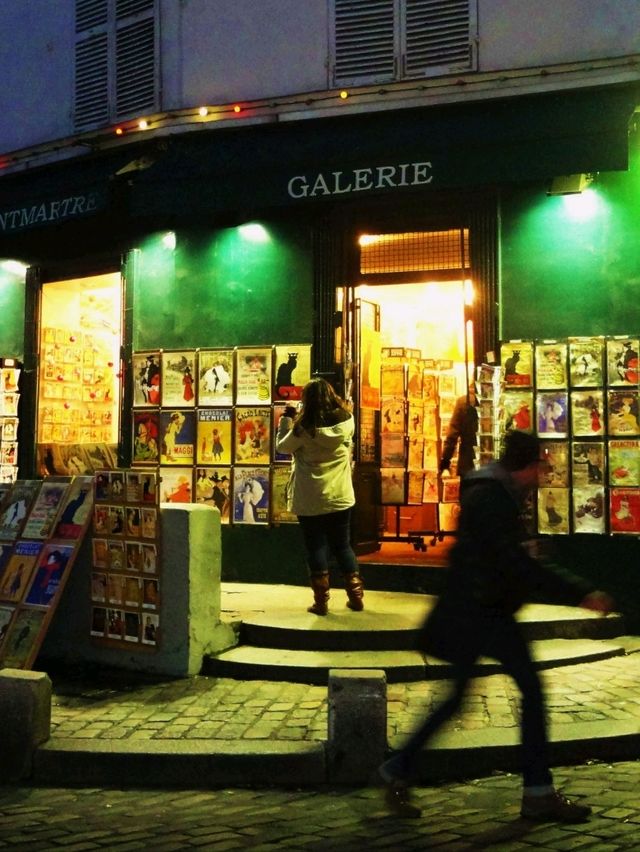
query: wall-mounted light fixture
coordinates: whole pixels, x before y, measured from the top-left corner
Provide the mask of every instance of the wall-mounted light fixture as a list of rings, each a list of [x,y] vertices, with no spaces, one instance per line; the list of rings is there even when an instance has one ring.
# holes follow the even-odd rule
[[[594,174],[579,173],[579,174],[566,175],[553,178],[547,192],[548,196],[556,196],[578,194],[582,193],[594,180]]]

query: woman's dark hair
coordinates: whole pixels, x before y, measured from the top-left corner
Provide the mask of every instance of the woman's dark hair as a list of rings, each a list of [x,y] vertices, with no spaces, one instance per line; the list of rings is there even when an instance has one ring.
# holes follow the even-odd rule
[[[314,437],[316,428],[320,427],[331,426],[348,419],[351,414],[347,405],[336,393],[331,385],[323,377],[316,377],[306,384],[302,392],[302,407],[294,423],[294,429],[297,435],[303,430]]]

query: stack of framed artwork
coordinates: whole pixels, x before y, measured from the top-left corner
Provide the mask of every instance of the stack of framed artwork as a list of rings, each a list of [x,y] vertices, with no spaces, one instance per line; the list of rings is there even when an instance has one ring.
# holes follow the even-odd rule
[[[17,480],[4,497],[0,506],[0,667],[28,668],[33,664],[59,601],[78,551],[92,517],[93,495],[93,477],[77,476],[71,477],[51,477],[44,480]]]
[[[134,392],[132,463],[133,467],[157,465],[159,502],[198,502],[216,506],[220,511],[222,523],[243,524],[260,524],[296,522],[286,508],[285,489],[289,476],[290,460],[276,453],[274,438],[285,404],[300,401],[302,389],[311,377],[311,345],[297,345],[242,347],[230,349],[158,350],[134,353],[132,361]]]
[[[11,358],[0,358],[0,484],[12,483],[17,479],[18,463],[18,423],[19,383],[21,368],[19,362]]]
[[[544,443],[545,468],[541,475],[537,498],[537,524],[539,532],[549,534],[587,533],[640,535],[640,384],[638,364],[639,338],[630,336],[596,336],[534,341],[506,341],[501,346],[501,361],[504,372],[504,428],[536,432]]]
[[[92,529],[91,638],[118,647],[157,648],[161,630],[160,514],[158,504],[158,478],[155,470],[132,469],[98,471],[95,476],[95,498]]]

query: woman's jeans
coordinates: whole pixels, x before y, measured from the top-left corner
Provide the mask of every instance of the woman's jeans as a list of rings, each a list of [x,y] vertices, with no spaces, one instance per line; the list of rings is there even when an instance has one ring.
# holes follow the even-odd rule
[[[329,567],[328,561],[330,552],[333,556],[342,575],[358,574],[358,566],[355,555],[350,543],[350,526],[351,508],[321,515],[307,516],[297,516],[302,531],[310,573],[315,575],[328,573]]]

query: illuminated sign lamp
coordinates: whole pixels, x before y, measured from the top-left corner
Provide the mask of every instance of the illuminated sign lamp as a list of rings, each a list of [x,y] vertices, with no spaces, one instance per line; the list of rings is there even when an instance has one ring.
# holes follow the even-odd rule
[[[552,179],[547,195],[551,196],[572,195],[582,193],[594,180],[594,174],[579,173],[575,174],[556,177]]]

